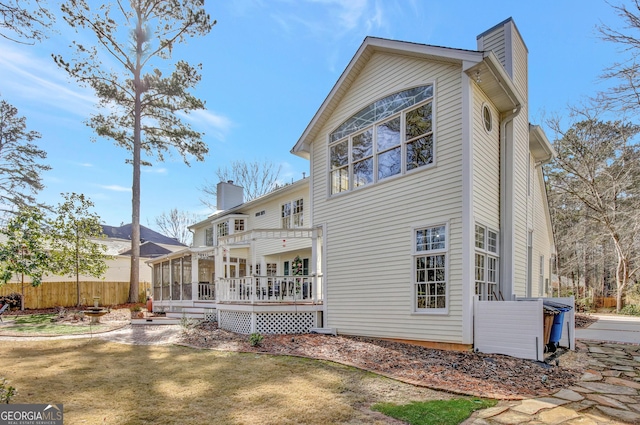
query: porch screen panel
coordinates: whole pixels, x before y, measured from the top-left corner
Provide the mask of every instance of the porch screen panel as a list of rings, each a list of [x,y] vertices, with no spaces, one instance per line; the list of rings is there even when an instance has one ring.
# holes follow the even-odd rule
[[[181,268],[181,259],[173,259],[171,262],[171,277],[172,281],[171,290],[171,300],[180,300],[180,290]]]
[[[192,280],[191,276],[192,270],[192,256],[186,256],[182,258],[182,300],[192,300]]]
[[[214,260],[210,259],[199,259],[198,262],[199,295],[199,299],[204,299],[208,300],[215,299],[215,284],[213,281],[213,277],[215,268],[215,264]]]
[[[161,269],[161,265],[159,264],[154,264],[153,269],[153,277],[154,291],[153,296],[154,300],[160,300],[161,298],[162,278]]]
[[[162,300],[170,300],[170,265],[168,261],[163,262],[161,267],[162,275]]]

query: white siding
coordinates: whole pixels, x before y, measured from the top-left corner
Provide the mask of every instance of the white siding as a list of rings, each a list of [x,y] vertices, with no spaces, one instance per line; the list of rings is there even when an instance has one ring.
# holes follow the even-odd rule
[[[493,32],[484,36],[482,40],[483,44],[481,48],[484,51],[493,51],[496,56],[502,64],[506,67],[506,50],[504,40],[504,27],[499,27]]]
[[[527,50],[515,26],[511,23],[510,39],[512,52],[513,80],[516,87],[524,99],[521,112],[514,120],[514,194],[515,254],[514,293],[519,296],[525,296],[526,292],[528,261],[528,235],[531,228],[527,218],[530,207],[527,192],[528,179],[530,162],[529,141],[528,96],[527,69]]]
[[[484,353],[498,353],[526,359],[543,360],[544,356],[543,311],[543,301],[541,299],[528,301],[505,301],[501,302],[489,301],[475,301],[474,308],[475,312],[474,325],[475,332],[474,339],[474,349]]]
[[[500,224],[500,142],[499,138],[500,128],[499,114],[495,107],[491,104],[485,94],[475,86],[474,94],[473,117],[473,179],[474,191],[473,195],[474,217],[475,221],[498,231]],[[493,119],[493,127],[491,133],[485,130],[483,118],[483,105],[487,105],[491,111]]]
[[[459,66],[379,53],[373,56],[312,145],[312,170],[314,193],[314,224],[326,224],[325,240],[327,249],[325,279],[327,290],[328,321],[325,326],[337,328],[340,333],[404,339],[458,343],[462,341],[461,220],[461,105],[461,70]],[[376,100],[405,88],[435,82],[435,165],[328,199],[327,134],[358,110]],[[412,242],[414,226],[445,223],[449,224],[448,278],[449,298],[448,315],[412,314],[413,274]]]
[[[550,220],[548,214],[548,207],[541,167],[537,167],[533,170],[532,177],[532,204],[531,213],[534,230],[533,237],[533,286],[532,295],[551,295],[544,293],[545,287],[544,279],[550,278],[549,261],[554,251],[553,239]],[[542,283],[542,289],[538,286],[540,282],[539,275],[539,268],[540,256],[544,256],[544,277]]]

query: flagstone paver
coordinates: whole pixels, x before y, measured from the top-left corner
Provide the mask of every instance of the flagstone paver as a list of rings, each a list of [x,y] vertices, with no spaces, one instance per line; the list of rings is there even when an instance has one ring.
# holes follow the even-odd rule
[[[638,391],[632,388],[626,386],[609,384],[602,382],[580,382],[576,384],[599,393],[610,394],[637,395]]]
[[[590,381],[601,381],[602,379],[602,373],[595,371],[591,370],[587,370],[583,375],[581,379],[581,381],[587,382]],[[618,375],[622,373],[617,371]]]
[[[552,395],[557,398],[558,398],[575,402],[580,401],[584,399],[584,396],[583,396],[577,392],[570,389],[563,389]]]
[[[609,407],[601,405],[595,407],[603,412],[607,415],[621,420],[628,423],[633,424],[638,424],[640,421],[640,414],[638,413],[627,410],[623,410]]]
[[[496,408],[485,415],[479,412],[464,424],[470,425],[493,425],[512,424],[535,425],[619,425],[640,424],[640,345],[613,344],[594,341],[585,341],[581,343],[589,356],[588,368],[577,383],[555,393],[551,396],[525,400]]]
[[[588,394],[586,397],[590,400],[594,401],[599,405],[616,408],[624,410],[630,410],[625,404],[605,395],[597,394]]]
[[[563,407],[556,407],[546,411],[541,412],[538,416],[540,421],[545,424],[553,425],[557,425],[567,421],[571,419],[578,418],[579,414],[573,410]]]

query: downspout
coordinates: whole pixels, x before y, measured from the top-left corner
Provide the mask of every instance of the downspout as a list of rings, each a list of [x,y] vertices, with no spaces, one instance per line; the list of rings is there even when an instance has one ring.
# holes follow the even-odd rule
[[[512,112],[503,118],[500,125],[501,136],[501,171],[500,175],[501,195],[500,213],[501,233],[500,231],[501,262],[500,287],[504,289],[507,281],[510,281],[509,294],[503,294],[504,300],[510,300],[513,298],[514,278],[514,244],[515,224],[513,218],[514,211],[513,200],[513,183],[512,178],[509,185],[511,196],[507,196],[507,165],[510,165],[510,170],[513,170],[513,147],[508,151],[512,158],[507,158],[507,134],[506,130],[507,124],[513,121],[520,114],[522,107],[520,104],[516,104]],[[511,201],[511,205],[507,208],[507,200]],[[506,256],[507,247],[510,252]],[[509,240],[508,246],[505,242]],[[508,227],[508,236],[507,233],[507,225]]]

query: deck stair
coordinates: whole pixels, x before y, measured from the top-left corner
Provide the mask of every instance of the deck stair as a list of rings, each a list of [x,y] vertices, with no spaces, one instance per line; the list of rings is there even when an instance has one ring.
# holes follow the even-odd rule
[[[193,319],[202,320],[211,320],[211,313],[214,313],[215,318],[215,309],[210,308],[198,307],[178,307],[171,311],[166,311],[166,317],[175,319],[179,320],[185,317]]]
[[[176,325],[180,324],[180,320],[178,319],[160,316],[151,317],[131,319],[131,325]]]

